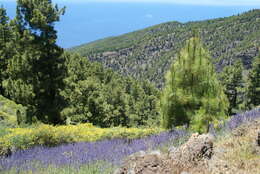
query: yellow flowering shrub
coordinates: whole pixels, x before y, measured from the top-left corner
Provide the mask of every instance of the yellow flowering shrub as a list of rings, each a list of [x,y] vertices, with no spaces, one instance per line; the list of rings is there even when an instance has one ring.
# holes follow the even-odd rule
[[[35,128],[12,128],[8,129],[9,133],[1,137],[0,138],[0,155],[6,153],[8,149],[24,149],[39,145],[53,146],[65,143],[82,142],[89,142],[101,140],[106,139],[121,138],[125,138],[130,139],[139,138],[154,134],[157,134],[163,131],[162,129],[155,129],[125,128],[118,127],[112,128],[100,128],[96,127],[91,124],[79,124],[81,125],[58,126],[44,125],[40,125]]]

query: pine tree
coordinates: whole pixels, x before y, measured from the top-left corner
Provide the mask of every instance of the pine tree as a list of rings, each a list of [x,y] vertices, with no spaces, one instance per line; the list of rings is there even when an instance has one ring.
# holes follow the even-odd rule
[[[260,53],[258,56],[254,58],[252,65],[252,68],[249,73],[248,81],[247,98],[247,105],[249,109],[253,108],[260,105]],[[260,48],[259,49],[260,51]]]
[[[225,113],[227,109],[228,103],[227,99],[219,82],[218,82],[214,67],[211,62],[211,59],[207,50],[204,49],[200,40],[198,37],[194,37],[187,41],[185,47],[180,52],[176,58],[175,62],[171,66],[166,75],[166,85],[161,94],[160,107],[160,112],[162,116],[162,126],[169,129],[175,126],[186,124],[196,130],[202,132],[207,130],[210,123],[225,117]]]
[[[8,78],[3,81],[3,85],[5,93],[5,95],[17,103],[27,107],[27,118],[26,122],[31,123],[33,115],[36,111],[35,102],[35,96],[34,87],[37,83],[33,69],[33,63],[32,65],[33,60],[38,58],[38,54],[33,48],[31,44],[33,37],[30,33],[29,30],[19,31],[20,28],[16,26],[15,19],[12,23],[12,27],[14,30],[14,37],[11,42],[13,46],[13,55],[8,60],[8,64],[6,73]]]
[[[5,73],[7,68],[7,60],[10,55],[10,44],[9,42],[11,38],[11,32],[9,24],[9,18],[7,17],[6,10],[2,7],[0,7],[0,95],[4,95],[4,91],[3,88],[2,83],[6,77]]]
[[[220,76],[221,82],[225,89],[225,93],[228,98],[229,102],[229,107],[228,112],[230,116],[236,112],[233,112],[239,110],[241,105],[243,102],[244,95],[243,91],[244,87],[243,72],[243,65],[241,60],[237,60],[233,65],[226,66],[223,70]]]
[[[8,71],[9,77],[5,82],[5,87],[7,90],[7,94],[18,103],[20,103],[28,107],[29,111],[28,119],[31,119],[32,115],[37,116],[37,119],[55,124],[61,121],[59,113],[63,105],[59,92],[63,85],[63,75],[64,71],[63,62],[63,49],[62,49],[56,45],[57,32],[54,28],[55,22],[59,21],[60,15],[64,14],[64,9],[59,10],[58,7],[53,5],[51,0],[17,0],[17,14],[15,19],[13,22],[13,26],[15,34],[15,37],[12,42],[15,50],[15,55],[9,60]]]

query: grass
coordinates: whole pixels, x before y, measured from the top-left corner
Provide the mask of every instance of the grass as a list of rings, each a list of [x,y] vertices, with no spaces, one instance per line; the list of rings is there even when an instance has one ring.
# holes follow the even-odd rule
[[[93,164],[84,165],[78,168],[67,166],[61,167],[49,166],[45,168],[40,167],[35,164],[35,170],[26,170],[17,172],[17,171],[15,168],[8,171],[0,172],[0,174],[18,174],[16,173],[23,174],[66,174],[108,174],[113,172],[116,168],[116,166],[114,166],[106,162],[102,161],[97,161],[99,162],[91,163]]]
[[[256,140],[257,134],[260,130],[260,119],[247,123],[237,128],[233,131],[228,133],[217,140],[215,144],[215,148],[219,152],[215,154],[215,158],[214,160],[218,159],[218,161],[223,161],[228,166],[230,171],[237,173],[250,174],[255,174],[260,173],[260,147],[256,145]],[[211,162],[214,163],[214,161]]]
[[[17,127],[17,119],[16,115],[18,110],[21,112],[22,116],[25,116],[26,108],[21,105],[17,104],[14,102],[6,98],[1,95],[0,96],[0,127]]]
[[[169,148],[173,146],[176,147],[178,147],[185,143],[189,139],[190,135],[190,133],[186,133],[188,134],[184,136],[177,139],[171,139],[170,141],[166,142],[157,148],[163,153],[168,153]]]

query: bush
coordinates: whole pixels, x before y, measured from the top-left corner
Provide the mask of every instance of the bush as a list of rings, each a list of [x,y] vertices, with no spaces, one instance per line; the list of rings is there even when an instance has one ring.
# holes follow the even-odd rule
[[[21,119],[20,117],[21,122],[25,122],[26,108],[21,105],[17,104],[14,102],[6,98],[1,95],[0,96],[0,121],[3,121],[8,125],[12,127],[16,126],[17,124],[17,113],[21,113],[20,114]]]
[[[79,124],[81,125],[60,126],[40,125],[34,128],[13,128],[5,129],[6,133],[0,137],[0,155],[6,154],[8,150],[13,149],[26,149],[38,145],[51,146],[55,146],[61,144],[67,143],[82,142],[91,142],[106,139],[123,138],[130,139],[139,138],[150,135],[155,134],[162,132],[162,129],[149,129],[127,128],[119,128],[121,127],[113,128],[101,128],[95,127],[91,124]]]

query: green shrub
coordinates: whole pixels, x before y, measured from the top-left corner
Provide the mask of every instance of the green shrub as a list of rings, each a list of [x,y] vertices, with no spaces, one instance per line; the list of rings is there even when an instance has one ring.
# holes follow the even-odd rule
[[[84,142],[90,142],[97,141],[105,139],[122,138],[129,139],[139,138],[150,135],[159,133],[164,130],[157,128],[153,129],[149,128],[145,129],[135,128],[119,128],[121,127],[113,128],[101,128],[95,127],[91,124],[81,124],[79,125],[60,126],[42,125],[37,126],[39,127],[17,128],[8,128],[4,129],[4,133],[0,137],[0,155],[5,154],[8,150],[12,148],[17,149],[26,149],[37,145],[54,146],[65,143]]]
[[[21,124],[25,121],[26,109],[26,108],[21,105],[17,104],[14,102],[6,98],[1,95],[0,96],[0,122],[2,119],[2,121],[4,120],[6,124],[12,127],[16,126],[18,124],[17,119],[17,113],[18,113],[20,117],[19,120]]]

